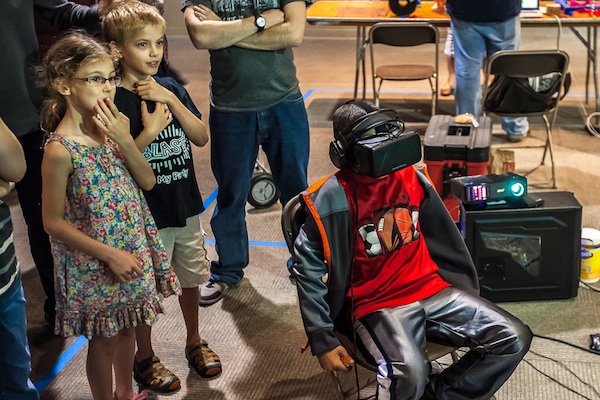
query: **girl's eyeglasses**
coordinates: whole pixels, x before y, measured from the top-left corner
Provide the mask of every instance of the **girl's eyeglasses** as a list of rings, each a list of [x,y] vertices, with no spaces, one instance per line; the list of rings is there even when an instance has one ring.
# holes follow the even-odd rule
[[[72,79],[74,79],[84,81],[88,83],[90,85],[94,87],[99,87],[104,86],[107,81],[113,86],[118,86],[121,82],[121,77],[117,75],[118,76],[108,77],[110,78],[105,78],[101,76],[94,76],[83,78],[78,78],[76,77]]]

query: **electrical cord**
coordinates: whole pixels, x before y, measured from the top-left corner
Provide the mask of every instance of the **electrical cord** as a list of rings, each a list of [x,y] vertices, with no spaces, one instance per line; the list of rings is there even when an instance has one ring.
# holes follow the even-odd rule
[[[536,352],[530,350],[529,352],[537,356],[554,362],[559,365],[564,369],[570,374],[576,378],[577,380],[590,389],[600,398],[600,392],[593,386],[589,383],[583,380],[562,362],[552,358]],[[565,385],[550,377],[548,377],[552,380],[558,383],[562,386],[570,390],[572,389],[566,387]],[[533,368],[537,370],[531,363],[529,360],[528,363]],[[542,373],[543,375],[548,376],[540,371],[537,371]],[[576,393],[580,395],[582,394]]]
[[[557,49],[560,49],[560,41],[562,33],[562,23],[560,18],[558,15],[554,15],[555,20],[556,19],[558,27],[557,39],[557,43],[556,45]]]
[[[523,361],[527,364],[537,372],[546,377],[560,386],[577,395],[587,400],[594,400],[586,396],[567,386],[551,376],[545,373],[538,368],[533,365],[530,361],[524,359]]]
[[[555,338],[549,337],[534,333],[533,336],[542,339],[552,341],[566,345],[574,348],[580,350],[588,352],[596,355],[600,355],[600,351],[591,349],[576,345],[572,343]]]
[[[566,370],[572,375],[576,377],[576,379],[589,388],[595,393],[598,399],[600,399],[600,392],[593,386],[589,383],[583,380],[575,373],[563,363],[557,360],[539,353],[529,350],[529,353],[556,363]],[[592,398],[588,397],[581,393],[580,393],[561,382],[555,378],[544,372],[534,365],[533,365],[531,361],[524,358],[523,361],[524,362],[537,372],[569,391],[587,400],[595,400]],[[589,352],[593,354],[600,355],[600,351],[591,350],[562,340],[549,337],[533,333],[533,336],[540,339],[554,341],[581,350]],[[468,352],[464,350],[458,349],[457,350],[462,356]]]
[[[591,290],[596,292],[600,292],[600,288],[598,288],[580,280],[579,283],[581,287],[584,287]]]
[[[594,386],[578,377],[574,372],[563,363],[555,359],[530,350],[529,353],[533,354],[537,356],[554,362],[565,369],[579,381],[594,392],[600,399],[600,393]],[[536,371],[556,383],[560,386],[581,397],[588,400],[594,400],[578,392],[546,373],[540,370],[538,367],[534,366],[530,360],[523,359],[523,361]],[[600,351],[586,348],[558,339],[534,333],[533,336],[540,339],[552,341],[562,344],[584,351],[597,355],[600,355]]]

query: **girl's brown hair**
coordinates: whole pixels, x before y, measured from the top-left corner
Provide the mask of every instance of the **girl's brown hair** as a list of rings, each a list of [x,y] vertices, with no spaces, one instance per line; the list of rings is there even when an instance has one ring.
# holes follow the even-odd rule
[[[47,97],[43,104],[41,112],[41,127],[46,133],[54,131],[65,114],[67,109],[67,104],[65,99],[53,86],[57,79],[70,80],[74,77],[77,71],[83,63],[94,62],[106,59],[110,59],[116,66],[116,60],[111,54],[107,46],[96,39],[80,32],[73,32],[64,36],[51,46],[44,58],[38,74],[40,83],[46,90]]]

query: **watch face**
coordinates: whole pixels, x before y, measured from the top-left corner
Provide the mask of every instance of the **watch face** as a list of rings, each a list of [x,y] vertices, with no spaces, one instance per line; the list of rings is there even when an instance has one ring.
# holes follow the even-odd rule
[[[260,16],[258,16],[255,21],[256,26],[259,28],[264,28],[266,25],[266,21],[264,17]]]

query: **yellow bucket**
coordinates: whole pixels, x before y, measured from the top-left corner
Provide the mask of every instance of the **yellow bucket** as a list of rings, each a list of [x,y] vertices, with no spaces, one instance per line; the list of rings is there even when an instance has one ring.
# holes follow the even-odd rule
[[[600,248],[600,231],[592,228],[582,228],[581,247],[581,267],[580,278],[583,283],[595,283],[600,281],[600,253],[598,252]]]

